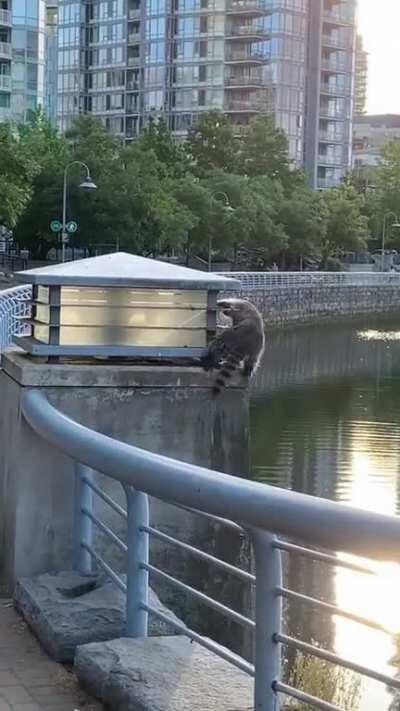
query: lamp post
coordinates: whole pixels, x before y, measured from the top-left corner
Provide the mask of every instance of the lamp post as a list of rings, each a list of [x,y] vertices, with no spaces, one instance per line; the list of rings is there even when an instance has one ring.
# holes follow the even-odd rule
[[[234,210],[230,204],[229,198],[226,193],[221,191],[216,191],[211,196],[211,200],[216,201],[218,196],[222,196],[224,203],[226,213],[233,214]],[[208,247],[208,271],[211,272],[212,270],[212,235],[211,230],[209,234]]]
[[[62,223],[62,262],[65,262],[65,247],[68,240],[68,236],[66,227],[67,223],[67,181],[69,169],[74,165],[79,165],[84,168],[86,172],[86,176],[82,183],[78,186],[82,189],[87,190],[96,189],[97,187],[92,180],[88,166],[80,160],[75,160],[66,165],[64,172],[63,185],[63,200]]]
[[[385,243],[386,239],[387,221],[389,217],[394,217],[394,221],[391,226],[395,228],[400,228],[399,219],[395,213],[390,211],[385,214],[383,218],[382,236],[381,253],[381,271],[384,271],[384,263]]]

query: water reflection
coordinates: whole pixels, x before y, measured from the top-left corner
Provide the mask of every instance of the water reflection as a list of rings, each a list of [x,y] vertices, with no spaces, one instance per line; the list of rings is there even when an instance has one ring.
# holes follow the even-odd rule
[[[336,500],[370,510],[392,514],[400,514],[400,425],[398,421],[398,406],[400,395],[400,333],[399,320],[296,330],[271,334],[263,368],[257,378],[252,410],[252,474],[254,478],[283,487]],[[345,609],[369,618],[394,633],[400,633],[400,567],[396,564],[374,564],[379,576],[369,576],[342,569],[333,570],[325,565],[292,556],[285,563],[288,587],[337,604]],[[290,602],[285,620],[290,633],[307,641],[315,641],[345,657],[388,674],[396,674],[393,659],[397,652],[395,637],[338,617],[327,616],[303,604]],[[400,710],[400,703],[378,682],[363,681],[359,710],[364,711]]]

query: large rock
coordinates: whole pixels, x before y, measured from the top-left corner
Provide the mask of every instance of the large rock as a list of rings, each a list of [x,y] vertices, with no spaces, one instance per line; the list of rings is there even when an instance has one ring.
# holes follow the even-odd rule
[[[117,639],[109,642],[90,644],[78,648],[75,659],[75,671],[82,684],[94,695],[101,699],[110,711],[249,711],[253,710],[253,681],[249,676],[196,643],[192,643],[185,637],[174,636],[142,639]]]
[[[84,644],[117,638],[125,635],[125,595],[112,583],[93,576],[83,576],[73,570],[68,572],[48,573],[32,578],[22,578],[17,581],[14,596],[15,605],[51,657],[60,662],[73,662],[76,646]],[[174,634],[173,628],[153,618],[149,624],[149,635],[163,635]],[[155,593],[150,589],[150,604],[174,620],[178,621],[174,614],[164,607]]]

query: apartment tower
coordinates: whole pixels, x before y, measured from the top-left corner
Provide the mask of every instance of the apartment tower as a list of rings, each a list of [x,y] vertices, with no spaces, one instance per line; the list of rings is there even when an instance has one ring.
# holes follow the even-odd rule
[[[215,108],[231,115],[238,131],[245,130],[250,119],[258,113],[270,112],[288,137],[291,158],[307,169],[311,186],[322,188],[337,183],[349,166],[354,66],[355,0],[89,0],[84,3],[60,0],[58,20],[58,80],[57,123],[65,131],[77,113],[89,112],[97,116],[114,132],[127,140],[134,139],[150,117],[163,116],[177,138],[184,137],[202,113]]]

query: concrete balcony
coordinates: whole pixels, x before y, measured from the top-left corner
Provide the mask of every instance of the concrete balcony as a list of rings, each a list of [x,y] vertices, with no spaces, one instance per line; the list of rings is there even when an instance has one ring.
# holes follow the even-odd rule
[[[11,59],[12,53],[12,48],[11,43],[5,42],[0,42],[0,58],[5,59]]]
[[[0,75],[0,91],[10,92],[11,90],[11,76],[7,75]]]
[[[0,26],[12,27],[12,15],[11,11],[3,9],[0,9]]]

